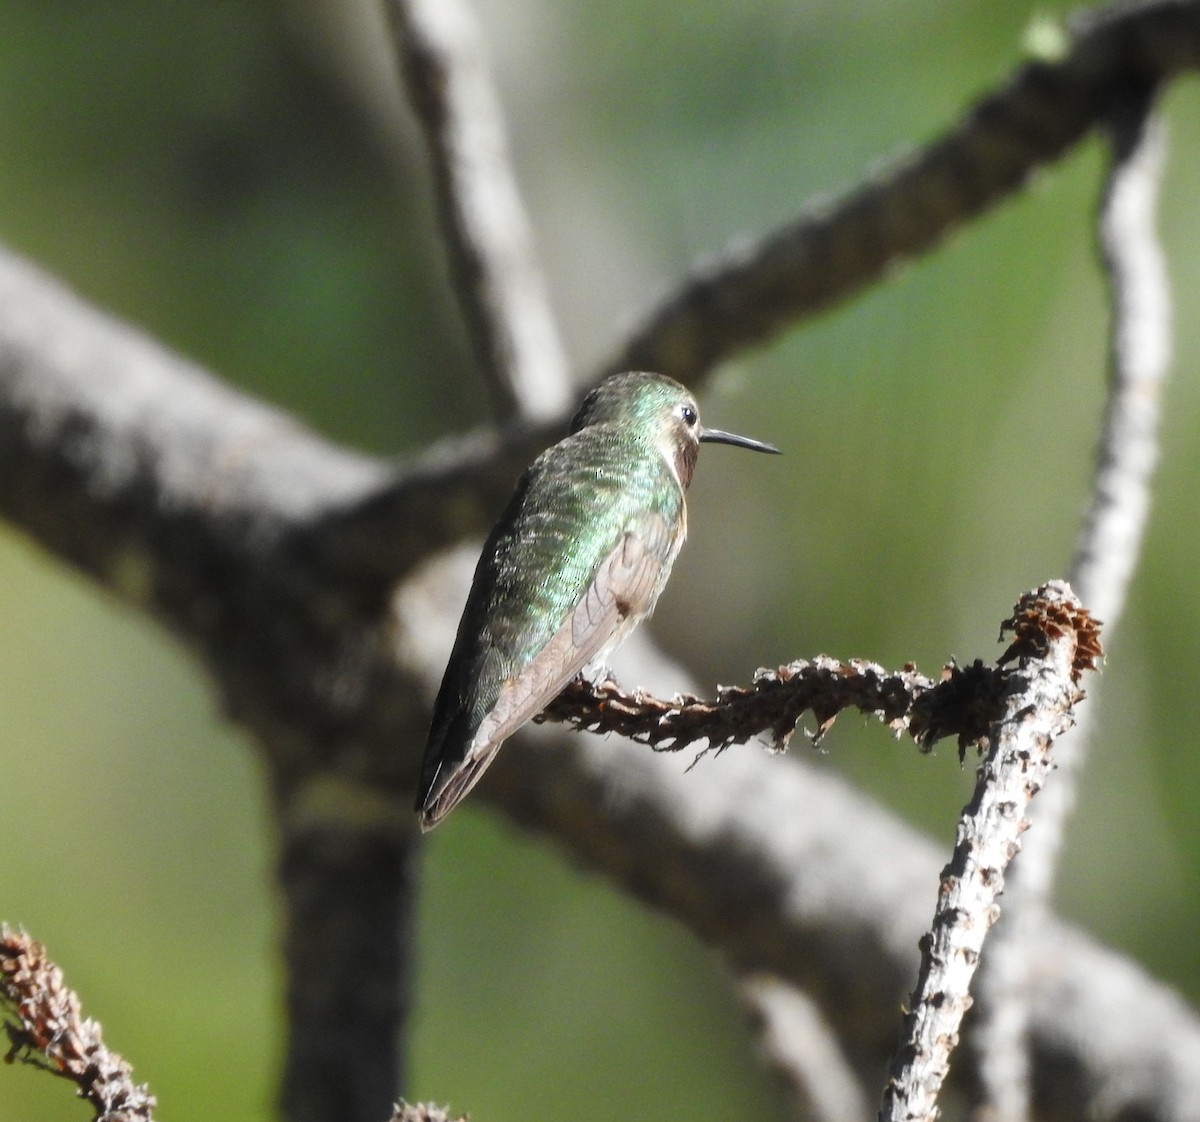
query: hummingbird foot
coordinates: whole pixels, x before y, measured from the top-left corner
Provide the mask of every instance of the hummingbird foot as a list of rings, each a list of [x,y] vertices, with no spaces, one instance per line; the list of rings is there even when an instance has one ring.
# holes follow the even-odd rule
[[[619,683],[612,668],[603,662],[587,667],[581,676],[591,683],[595,687],[609,685],[619,688]]]

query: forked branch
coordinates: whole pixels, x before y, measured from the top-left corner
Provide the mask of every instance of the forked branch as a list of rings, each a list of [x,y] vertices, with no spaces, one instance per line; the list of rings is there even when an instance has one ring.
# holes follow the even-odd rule
[[[1020,847],[1020,835],[1027,827],[1026,810],[1051,770],[1051,750],[1055,740],[1073,724],[1075,707],[1084,696],[1079,684],[1084,671],[1094,669],[1100,656],[1099,628],[1065,583],[1054,582],[1024,596],[1006,626],[1016,636],[1004,659],[1017,661],[1004,711],[988,733],[989,751],[979,771],[975,793],[960,819],[954,853],[943,872],[932,930],[922,941],[922,964],[910,1011],[905,1018],[905,1037],[894,1061],[879,1117],[881,1122],[934,1122],[938,1099],[970,1000],[969,991],[987,932],[999,914],[997,900],[1003,889],[1006,869]]]
[[[662,751],[679,751],[704,740],[708,751],[718,751],[764,734],[776,750],[785,750],[804,712],[812,712],[818,723],[810,738],[817,743],[841,711],[851,708],[880,720],[896,733],[907,733],[926,751],[944,737],[956,736],[961,759],[970,744],[986,746],[989,732],[1003,714],[1014,689],[1021,687],[1024,678],[1006,664],[1019,656],[1020,637],[993,668],[978,661],[965,667],[947,664],[936,682],[909,666],[894,673],[866,660],[840,661],[824,656],[758,672],[751,687],[719,687],[715,701],[684,695],[665,702],[640,689],[630,693],[611,680],[593,684],[580,676],[536,719],[567,722],[578,729],[598,733],[615,733]],[[1099,654],[1093,639],[1080,634],[1081,659],[1093,659]],[[1028,626],[1015,614],[1012,625]]]

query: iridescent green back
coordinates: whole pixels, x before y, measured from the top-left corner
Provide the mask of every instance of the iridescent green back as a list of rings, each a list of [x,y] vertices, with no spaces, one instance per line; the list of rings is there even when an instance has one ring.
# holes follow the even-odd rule
[[[670,436],[677,428],[676,409],[693,400],[684,388],[667,378],[638,374],[611,378],[584,400],[569,437],[547,450],[522,476],[513,498],[485,544],[436,706],[422,776],[421,790],[429,791],[441,769],[453,768],[464,758],[483,719],[495,705],[503,683],[519,674],[552,638],[588,590],[602,562],[627,533],[641,531],[662,562],[651,604],[666,582],[684,525],[683,485],[663,453],[676,455]],[[687,483],[695,450],[694,440],[684,451]]]
[[[682,518],[683,493],[657,447],[611,424],[587,427],[547,451],[524,475],[507,510],[485,545],[452,655],[452,695],[443,701],[468,713],[471,735],[495,702],[502,682],[516,674],[547,643],[585,593],[598,568],[625,533],[635,529],[648,513],[658,514],[672,527]],[[659,587],[668,575],[665,564]]]

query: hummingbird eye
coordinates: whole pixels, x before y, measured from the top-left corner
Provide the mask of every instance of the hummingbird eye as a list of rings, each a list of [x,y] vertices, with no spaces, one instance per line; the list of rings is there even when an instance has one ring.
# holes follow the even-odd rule
[[[680,410],[680,415],[685,424],[690,428],[695,426],[698,420],[698,416],[697,411],[694,406],[688,405],[683,405]]]

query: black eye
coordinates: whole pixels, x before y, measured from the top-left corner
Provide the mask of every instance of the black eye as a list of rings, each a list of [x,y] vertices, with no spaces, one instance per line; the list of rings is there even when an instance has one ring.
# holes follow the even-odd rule
[[[688,427],[694,427],[698,420],[698,416],[695,407],[688,405],[682,406],[680,415]]]

